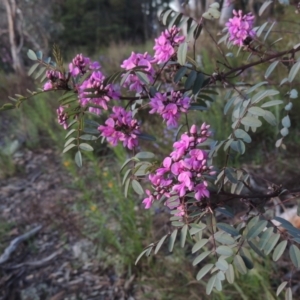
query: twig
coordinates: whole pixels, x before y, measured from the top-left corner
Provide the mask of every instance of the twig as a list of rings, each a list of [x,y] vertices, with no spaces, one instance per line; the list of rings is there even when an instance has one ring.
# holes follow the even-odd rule
[[[30,231],[18,237],[11,241],[10,245],[6,248],[4,252],[1,256],[0,259],[0,264],[2,264],[8,260],[10,256],[17,248],[19,244],[35,235],[37,232],[41,230],[42,226],[40,225]]]
[[[58,250],[47,257],[41,260],[37,261],[26,262],[9,267],[8,269],[15,269],[20,268],[24,266],[36,267],[40,267],[49,262],[55,258],[56,258],[56,256],[60,255],[62,251],[60,250]]]

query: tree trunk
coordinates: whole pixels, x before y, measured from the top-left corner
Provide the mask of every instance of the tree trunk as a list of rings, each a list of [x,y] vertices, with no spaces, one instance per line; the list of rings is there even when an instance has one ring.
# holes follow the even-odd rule
[[[22,41],[21,40],[18,44],[17,37],[21,36],[21,32],[18,32],[18,29],[16,24],[17,20],[17,12],[16,1],[14,0],[3,0],[6,10],[7,13],[8,29],[10,48],[13,64],[13,68],[15,72],[23,76],[24,72],[23,66],[19,52],[20,53]]]

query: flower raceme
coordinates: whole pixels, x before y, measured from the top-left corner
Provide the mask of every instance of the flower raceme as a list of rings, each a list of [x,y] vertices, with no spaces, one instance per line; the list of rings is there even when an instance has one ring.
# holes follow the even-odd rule
[[[247,14],[243,16],[243,14],[241,10],[237,11],[233,10],[234,17],[229,19],[229,20],[226,24],[227,29],[228,27],[229,35],[230,35],[229,40],[233,42],[234,46],[235,45],[243,46],[246,39],[250,37],[253,38],[256,34],[254,30],[253,31],[254,20],[254,16],[250,13]]]
[[[133,119],[131,111],[127,112],[124,108],[120,107],[114,106],[112,110],[113,110],[113,114],[106,120],[105,125],[100,125],[97,129],[101,132],[101,136],[106,137],[108,142],[115,147],[119,141],[123,142],[123,146],[131,150],[138,145],[137,135],[140,133],[138,123],[136,119]]]
[[[180,91],[172,91],[169,95],[166,93],[162,94],[157,92],[153,98],[151,98],[150,105],[151,109],[149,113],[151,114],[156,113],[160,114],[165,121],[168,127],[176,127],[178,120],[180,116],[180,112],[186,113],[190,105],[191,99],[187,96],[183,95]]]
[[[213,175],[216,173],[212,170],[212,166],[207,166],[207,154],[205,150],[199,149],[197,147],[207,140],[210,135],[209,130],[210,126],[204,123],[199,129],[194,125],[192,125],[189,131],[181,135],[180,140],[175,142],[173,145],[174,150],[163,161],[162,166],[153,173],[149,175],[149,179],[153,187],[154,191],[152,194],[148,189],[146,192],[148,197],[143,200],[146,209],[150,208],[152,204],[155,200],[159,200],[163,196],[167,197],[166,205],[171,209],[175,208],[179,211],[178,215],[183,216],[185,213],[184,197],[191,192],[195,192],[195,199],[199,201],[210,196],[207,186],[208,185],[203,175]],[[172,201],[168,200],[172,197]]]
[[[139,67],[143,67],[143,72],[147,72],[147,76],[150,84],[151,82],[151,85],[154,81],[154,77],[155,71],[151,63],[153,59],[147,52],[143,54],[136,53],[132,52],[131,56],[127,59],[123,61],[121,67],[128,71],[132,70],[135,68]],[[126,88],[129,88],[130,91],[134,91],[138,93],[142,93],[145,83],[141,81],[139,77],[135,74],[129,74],[124,82],[123,86]],[[127,75],[125,73],[122,77]]]
[[[105,76],[98,70],[93,72],[89,78],[83,82],[79,88],[79,98],[81,106],[92,105],[92,107],[89,107],[89,111],[99,115],[101,112],[100,106],[105,110],[109,109],[107,103],[112,99],[119,99],[120,94],[115,88],[112,84],[104,84]],[[92,89],[94,91],[85,91],[88,89]]]
[[[165,63],[171,59],[171,58],[176,52],[175,48],[177,47],[184,42],[185,38],[184,36],[179,36],[180,29],[178,28],[174,25],[171,29],[167,29],[156,39],[155,40],[155,45],[153,48],[155,51],[154,58],[153,62],[158,63],[158,64]]]

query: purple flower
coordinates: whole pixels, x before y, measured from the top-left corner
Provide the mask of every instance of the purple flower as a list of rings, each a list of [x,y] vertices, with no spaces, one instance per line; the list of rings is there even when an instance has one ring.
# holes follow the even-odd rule
[[[137,120],[133,119],[131,112],[127,112],[124,108],[115,106],[113,109],[113,114],[111,114],[109,119],[106,120],[105,125],[100,125],[97,129],[101,132],[101,136],[106,137],[108,142],[113,146],[116,146],[119,141],[123,142],[123,146],[128,148],[131,150],[138,145],[137,135],[140,133],[138,124]]]
[[[128,71],[129,71],[137,67],[143,67],[144,72],[147,72],[147,76],[150,83],[154,83],[154,79],[153,77],[155,73],[155,72],[152,66],[151,62],[153,59],[147,52],[143,54],[137,53],[132,52],[130,57],[128,59],[124,60],[121,66],[123,68]],[[141,93],[145,84],[134,72],[133,74],[129,74],[124,82],[124,87],[129,88],[129,90],[137,92],[137,93]],[[126,76],[125,74],[122,76]]]
[[[243,16],[243,14],[241,10],[237,11],[233,10],[234,17],[229,19],[229,20],[226,24],[227,29],[228,27],[229,35],[230,35],[229,40],[233,42],[234,45],[244,46],[244,41],[249,37],[253,38],[256,34],[253,30],[254,21],[254,17],[251,13],[247,13],[249,14]]]
[[[105,85],[104,83],[105,77],[100,71],[94,71],[88,79],[83,82],[79,89],[79,99],[82,106],[92,105],[90,106],[89,111],[99,115],[101,112],[100,106],[105,110],[109,109],[107,103],[112,99],[117,99],[120,97],[120,93],[116,90],[113,85],[109,84]],[[93,91],[85,91],[88,89],[93,89]],[[94,104],[97,107],[93,107]]]
[[[159,113],[166,122],[168,127],[176,127],[178,120],[180,116],[180,112],[186,113],[190,105],[191,99],[178,91],[172,91],[169,95],[166,93],[162,94],[158,92],[153,98],[151,98],[150,104],[151,110],[148,112],[151,114],[155,113]]]
[[[210,136],[209,125],[203,123],[199,129],[193,124],[189,133],[187,132],[182,134],[180,140],[173,144],[174,151],[163,160],[162,165],[154,172],[149,175],[149,179],[155,192],[151,194],[153,198],[148,197],[142,202],[148,207],[149,203],[159,199],[164,195],[167,199],[165,203],[171,210],[175,208],[180,211],[179,215],[181,216],[186,214],[185,202],[187,193],[194,191],[196,200],[200,200],[205,197],[209,197],[209,192],[207,188],[207,183],[203,175],[208,174],[212,175],[215,171],[212,171],[212,166],[207,166],[207,155],[206,151],[197,148],[199,144],[203,143]],[[175,196],[175,200],[170,201],[169,199]]]
[[[45,91],[53,89],[53,85],[51,81],[47,81],[44,85],[43,90]]]
[[[68,117],[67,113],[64,112],[65,107],[61,106],[58,106],[60,107],[56,110],[58,119],[58,123],[63,126],[64,129],[66,130],[68,127],[67,121]]]
[[[152,205],[152,204],[154,201],[154,197],[149,190],[146,190],[146,194],[148,195],[148,198],[145,198],[142,203],[145,205],[145,209],[149,209]]]
[[[199,184],[194,188],[195,192],[195,200],[196,198],[199,202],[202,198],[205,198],[203,197],[209,198],[210,194],[208,190],[207,191],[207,187],[204,183],[200,183],[202,184]]]
[[[86,73],[88,69],[92,70],[96,70],[100,68],[100,64],[97,62],[95,62],[91,63],[90,58],[86,57],[85,57],[81,54],[77,54],[69,65],[69,71],[72,76],[82,75]]]
[[[47,70],[46,72],[46,76],[48,79],[48,80],[44,85],[43,89],[44,91],[54,89],[57,87],[59,87],[59,81],[62,80],[62,81],[64,80],[64,76],[58,71],[54,70]]]
[[[169,30],[167,29],[163,32],[161,34],[156,40],[155,38],[155,45],[153,48],[155,51],[154,58],[153,62],[160,64],[160,63],[164,63],[171,59],[171,58],[175,53],[175,47],[179,46],[180,44],[184,42],[185,38],[184,36],[179,36],[180,29],[175,26],[174,26]]]

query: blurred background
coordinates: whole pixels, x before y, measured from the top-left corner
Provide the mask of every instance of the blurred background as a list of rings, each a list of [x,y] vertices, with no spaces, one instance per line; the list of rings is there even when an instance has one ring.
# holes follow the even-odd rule
[[[143,210],[141,199],[131,192],[126,200],[122,188],[121,163],[130,155],[122,147],[110,148],[99,142],[94,143],[95,153],[84,154],[84,168],[78,169],[73,160],[74,153],[62,154],[65,132],[56,122],[57,97],[55,93],[47,93],[28,100],[18,110],[0,112],[0,255],[4,253],[10,242],[26,233],[31,232],[8,258],[0,264],[0,299],[44,300],[75,299],[162,299],[277,299],[274,292],[283,278],[288,278],[289,272],[285,263],[273,265],[271,260],[260,261],[256,257],[256,268],[245,275],[239,276],[233,285],[225,285],[223,292],[214,291],[210,297],[205,295],[205,281],[196,281],[195,276],[201,265],[192,267],[191,243],[184,249],[177,246],[172,254],[164,247],[155,257],[143,258],[135,267],[134,262],[145,246],[158,240],[171,229],[168,212],[158,206],[150,211]],[[153,54],[153,39],[158,36],[163,28],[156,17],[162,9],[169,6],[198,20],[211,1],[127,0],[0,0],[0,106],[8,101],[8,96],[27,93],[26,89],[35,90],[43,85],[26,75],[32,63],[26,56],[28,49],[40,50],[51,57],[53,43],[57,44],[63,53],[66,65],[78,52],[99,61],[105,74],[111,74],[119,70],[122,62],[132,51]],[[246,155],[237,158],[232,162],[237,167],[246,168],[263,187],[265,182],[262,178],[289,188],[299,187],[299,162],[298,157],[300,141],[299,121],[300,106],[296,100],[290,116],[293,127],[285,141],[286,149],[277,149],[274,145],[279,135],[280,125],[273,129],[265,123],[252,138],[253,142],[247,149]],[[226,6],[220,1],[223,7],[220,21],[205,23],[216,40],[234,8],[255,13],[257,26],[268,20],[276,23],[270,36],[271,42],[280,36],[285,39],[275,47],[277,51],[290,48],[300,40],[300,23],[294,6],[273,5],[261,19],[257,14],[262,1],[226,1]],[[191,117],[200,125],[204,120],[210,123],[217,139],[226,137],[230,132],[230,120],[223,115],[225,91],[220,90],[209,111],[193,113]],[[161,131],[161,119],[153,117],[149,123],[146,113],[142,116],[146,132],[157,137],[157,143],[143,142],[141,148],[156,152],[158,161],[171,150],[175,132],[168,130]],[[197,55],[207,73],[212,73],[216,66],[215,60],[219,55],[218,49],[210,40],[208,33],[203,32],[196,43]],[[254,83],[262,80],[267,66],[258,66],[241,75],[240,81]],[[279,67],[269,80],[271,84],[278,85],[281,71]],[[236,65],[246,62],[247,56],[241,54],[236,61]],[[278,108],[274,113],[280,122],[281,112]],[[222,162],[225,157],[216,157],[216,164]],[[282,88],[282,100],[288,88]],[[105,116],[101,116],[99,123],[105,121]],[[300,83],[300,77],[294,81]]]

